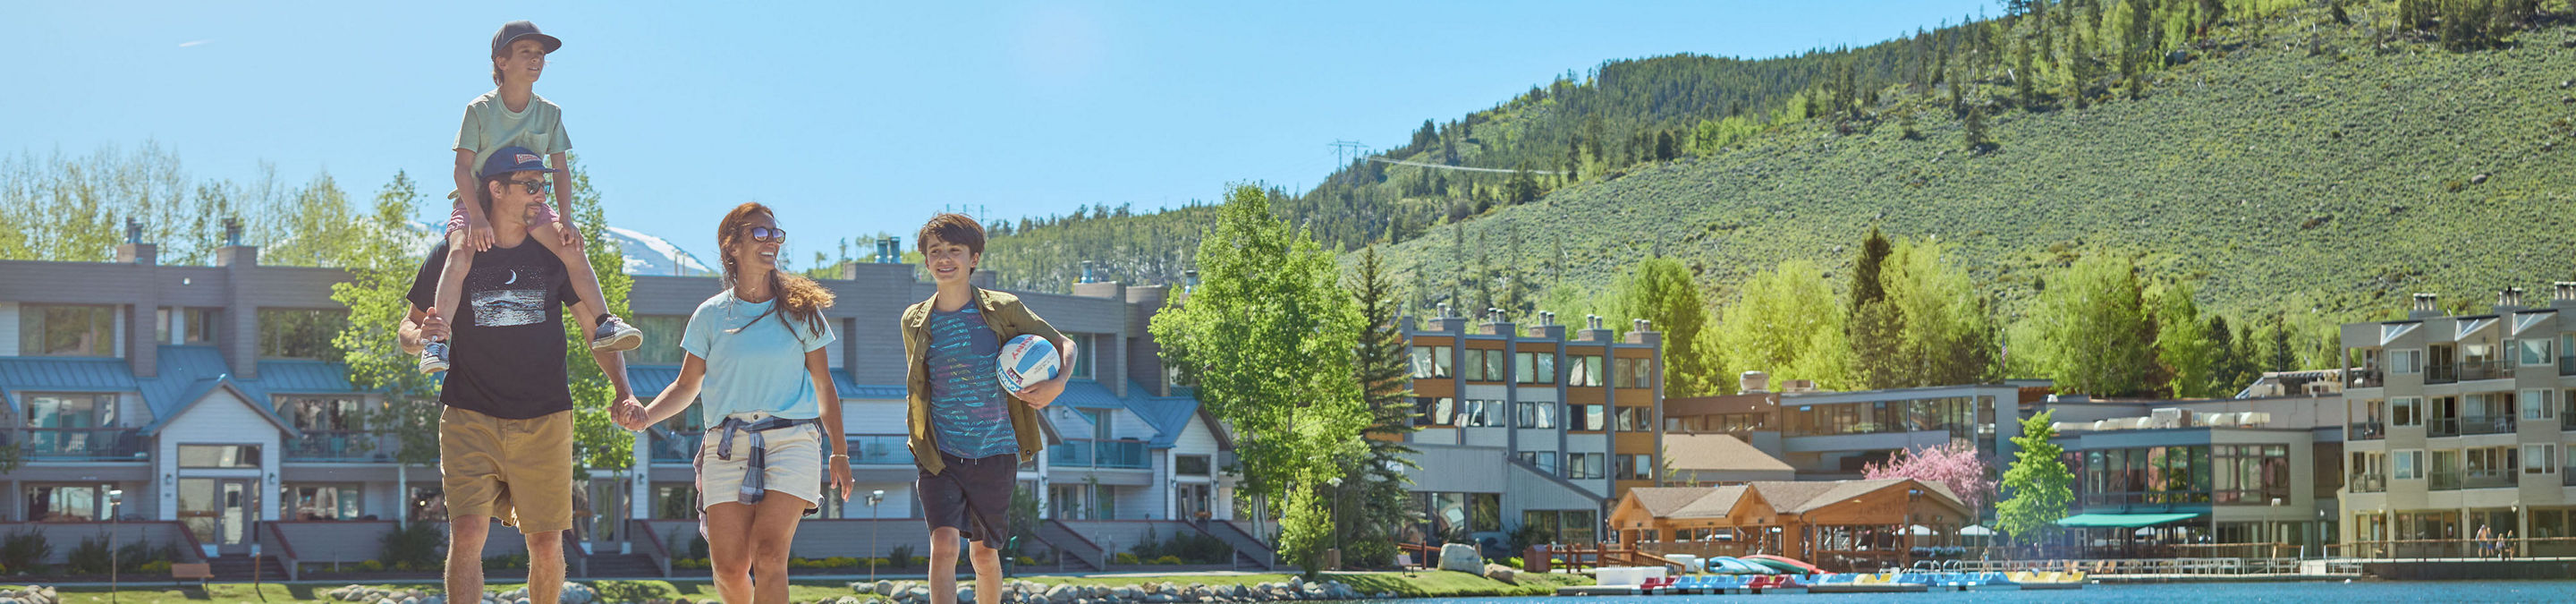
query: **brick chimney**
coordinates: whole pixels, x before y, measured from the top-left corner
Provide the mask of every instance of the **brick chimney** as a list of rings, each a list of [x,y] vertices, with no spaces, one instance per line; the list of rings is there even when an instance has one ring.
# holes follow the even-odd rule
[[[1529,327],[1527,337],[1555,341],[1564,339],[1564,327],[1556,323],[1554,313],[1550,311],[1540,311],[1537,315],[1538,323]]]
[[[1435,316],[1431,318],[1431,332],[1464,333],[1467,321],[1464,317],[1456,317],[1449,303],[1444,302],[1437,305]]]
[[[1625,334],[1624,341],[1628,343],[1639,344],[1660,345],[1661,334],[1653,330],[1651,321],[1644,319],[1633,319],[1632,324],[1632,330]]]
[[[2553,283],[2553,296],[2550,302],[2550,308],[2557,309],[2576,309],[2576,281],[2559,281]]]
[[[1508,320],[1505,313],[1501,309],[1489,307],[1486,310],[1481,332],[1487,335],[1510,335],[1516,333],[1513,323]]]
[[[241,241],[242,227],[237,218],[226,218],[223,222],[225,237],[225,244],[217,249],[215,255],[215,265],[226,267],[254,267],[258,265],[258,247],[245,245]]]
[[[2409,318],[2417,320],[2442,317],[2443,313],[2438,306],[2436,294],[2428,293],[2414,293],[2412,297],[2412,306],[2408,314]]]
[[[126,220],[126,238],[124,243],[115,248],[115,262],[125,264],[155,265],[157,261],[157,245],[142,241],[142,226],[140,222],[130,217]]]
[[[2499,290],[2497,301],[2493,309],[2494,313],[2505,314],[2527,309],[2523,302],[2523,288],[2517,287],[2508,287]]]
[[[1584,342],[1605,343],[1612,341],[1614,333],[1603,326],[1603,318],[1597,315],[1586,315],[1586,328],[1578,332],[1575,340]]]

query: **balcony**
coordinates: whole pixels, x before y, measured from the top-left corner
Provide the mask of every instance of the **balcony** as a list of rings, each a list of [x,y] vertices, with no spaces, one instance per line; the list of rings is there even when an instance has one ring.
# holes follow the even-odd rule
[[[703,431],[668,432],[654,430],[650,446],[650,462],[655,463],[692,463],[703,439]]]
[[[2426,424],[2427,436],[2432,437],[2439,437],[2456,436],[2460,434],[2460,418],[2454,417],[2437,417],[2432,419]]]
[[[1050,464],[1059,467],[1078,467],[1125,469],[1143,469],[1148,467],[1143,441],[1125,440],[1066,439],[1063,443],[1048,449]]]
[[[2576,486],[2576,466],[2563,467],[2561,473],[2563,486]]]
[[[2367,474],[2348,476],[2347,481],[2348,491],[2354,493],[2375,493],[2386,492],[2386,480],[2385,475]]]
[[[2460,473],[2454,472],[2433,472],[2428,475],[2428,489],[2433,490],[2460,490],[2462,483],[2462,477]]]
[[[2557,358],[2557,366],[2559,374],[2563,376],[2568,375],[2576,375],[2576,356],[2561,356]]]
[[[28,461],[144,461],[145,457],[138,428],[110,427],[106,428],[28,428],[12,430],[0,430],[0,445],[20,448]]]
[[[2559,415],[2560,425],[2561,431],[2576,431],[2576,405],[2570,407],[2561,409]]]
[[[2501,361],[2493,360],[2483,360],[2479,361],[2465,361],[2458,364],[2458,381],[2471,381],[2497,379],[2508,379],[2512,377],[2512,368],[2504,365]]]
[[[2480,435],[2485,434],[2507,434],[2515,431],[2515,418],[2511,416],[2488,417],[2484,416],[2464,416],[2456,419],[2456,429],[2450,434]]]
[[[283,453],[285,462],[390,462],[400,445],[393,434],[358,430],[309,430],[301,430],[301,435],[288,441]]]
[[[852,462],[857,465],[876,465],[907,466],[916,463],[908,444],[908,435],[849,435],[847,439]]]
[[[2459,371],[2457,365],[2449,364],[2437,364],[2426,367],[2426,384],[2443,384],[2454,383],[2459,380]]]
[[[2384,387],[2384,374],[2377,367],[2349,368],[2347,372],[2350,377],[2348,387],[2355,388],[2371,388]]]
[[[2386,434],[2385,425],[2381,422],[2371,421],[2373,422],[2356,422],[2348,425],[2348,440],[2375,440],[2384,439]]]
[[[2515,472],[2510,470],[2475,470],[2464,473],[2461,488],[2479,489],[2486,488],[2510,488],[2518,485],[2518,479]]]

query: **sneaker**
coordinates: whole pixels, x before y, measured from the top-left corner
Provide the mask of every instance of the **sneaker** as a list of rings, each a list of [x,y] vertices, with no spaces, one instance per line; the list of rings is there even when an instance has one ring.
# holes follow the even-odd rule
[[[418,366],[420,371],[424,374],[435,374],[449,370],[450,366],[447,360],[448,346],[445,342],[435,340],[423,343],[423,350],[419,357]]]
[[[605,352],[622,352],[640,347],[642,334],[639,330],[629,325],[620,318],[612,316],[602,321],[595,330],[591,346],[594,351]]]

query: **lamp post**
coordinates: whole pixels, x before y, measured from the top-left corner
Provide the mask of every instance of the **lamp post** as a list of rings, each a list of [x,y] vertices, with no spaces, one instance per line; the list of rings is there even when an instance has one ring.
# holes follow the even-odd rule
[[[884,497],[884,490],[873,490],[871,494],[867,496],[866,502],[871,509],[871,551],[876,551],[881,556],[870,558],[870,579],[873,583],[876,579],[876,572],[877,560],[883,556],[884,552],[877,550],[879,525],[881,520],[878,511],[878,505]]]
[[[110,504],[111,534],[109,541],[111,588],[111,603],[117,602],[118,598],[117,594],[119,581],[117,551],[115,544],[117,534],[121,528],[121,501],[123,493],[122,488],[112,488],[107,491],[108,500]]]
[[[1335,476],[1327,479],[1327,483],[1333,488],[1332,522],[1334,537],[1333,559],[1335,570],[1339,570],[1340,547],[1342,536],[1341,530],[1342,524],[1338,512],[1338,506],[1340,499],[1340,488],[1343,482],[1341,477]]]
[[[2267,520],[2273,526],[2267,540],[2275,544],[2269,557],[2277,558],[2277,543],[2281,540],[2280,529],[2281,523],[2278,517],[2278,512],[2284,502],[2281,498],[2275,497],[2270,499],[2270,507],[2267,511]]]

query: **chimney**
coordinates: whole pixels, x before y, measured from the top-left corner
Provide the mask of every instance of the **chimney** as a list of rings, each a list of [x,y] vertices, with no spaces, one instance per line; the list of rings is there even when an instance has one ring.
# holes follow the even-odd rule
[[[1632,330],[1626,334],[1624,339],[1628,343],[1637,344],[1660,345],[1660,333],[1653,331],[1651,321],[1644,319],[1633,319],[1632,324]]]
[[[1463,333],[1467,322],[1464,318],[1455,316],[1450,303],[1443,302],[1436,306],[1435,316],[1431,318],[1431,326],[1430,331],[1453,333]]]
[[[1610,342],[1613,337],[1612,332],[1604,327],[1603,318],[1597,315],[1586,315],[1587,326],[1577,334],[1576,341],[1603,343]]]
[[[1184,294],[1191,293],[1199,283],[1198,271],[1194,269],[1184,270],[1183,289]]]
[[[1766,393],[1769,386],[1769,377],[1765,371],[1745,371],[1739,377],[1739,394]]]
[[[225,245],[216,250],[215,265],[229,267],[235,266],[248,267],[257,266],[258,247],[245,245],[241,242],[242,226],[237,218],[227,218],[222,222],[225,234]]]
[[[2442,317],[2442,312],[2438,307],[2436,294],[2428,293],[2414,293],[2412,297],[2412,306],[2409,313],[2409,318],[2417,320]]]
[[[2576,281],[2560,281],[2553,283],[2554,289],[2553,297],[2549,306],[2554,309],[2567,309],[2576,308]]]
[[[2498,314],[2506,314],[2527,309],[2523,303],[2523,288],[2517,287],[2509,287],[2498,290],[2498,299],[2493,311]]]
[[[1503,335],[1508,336],[1515,333],[1514,324],[1507,319],[1505,313],[1501,309],[1489,307],[1486,311],[1485,320],[1483,324],[1483,333],[1487,335]]]
[[[902,251],[900,247],[899,238],[892,236],[881,237],[876,242],[876,251],[874,262],[882,264],[900,264],[902,260]]]
[[[1554,313],[1550,311],[1540,311],[1537,315],[1537,324],[1530,327],[1528,331],[1528,337],[1553,341],[1564,340],[1564,327],[1556,323]]]
[[[1079,279],[1076,283],[1092,283],[1097,281],[1095,274],[1096,261],[1085,260],[1080,263],[1081,270]]]
[[[115,261],[119,263],[146,265],[153,265],[157,263],[157,245],[142,241],[142,224],[129,216],[126,220],[126,241],[115,248]]]

